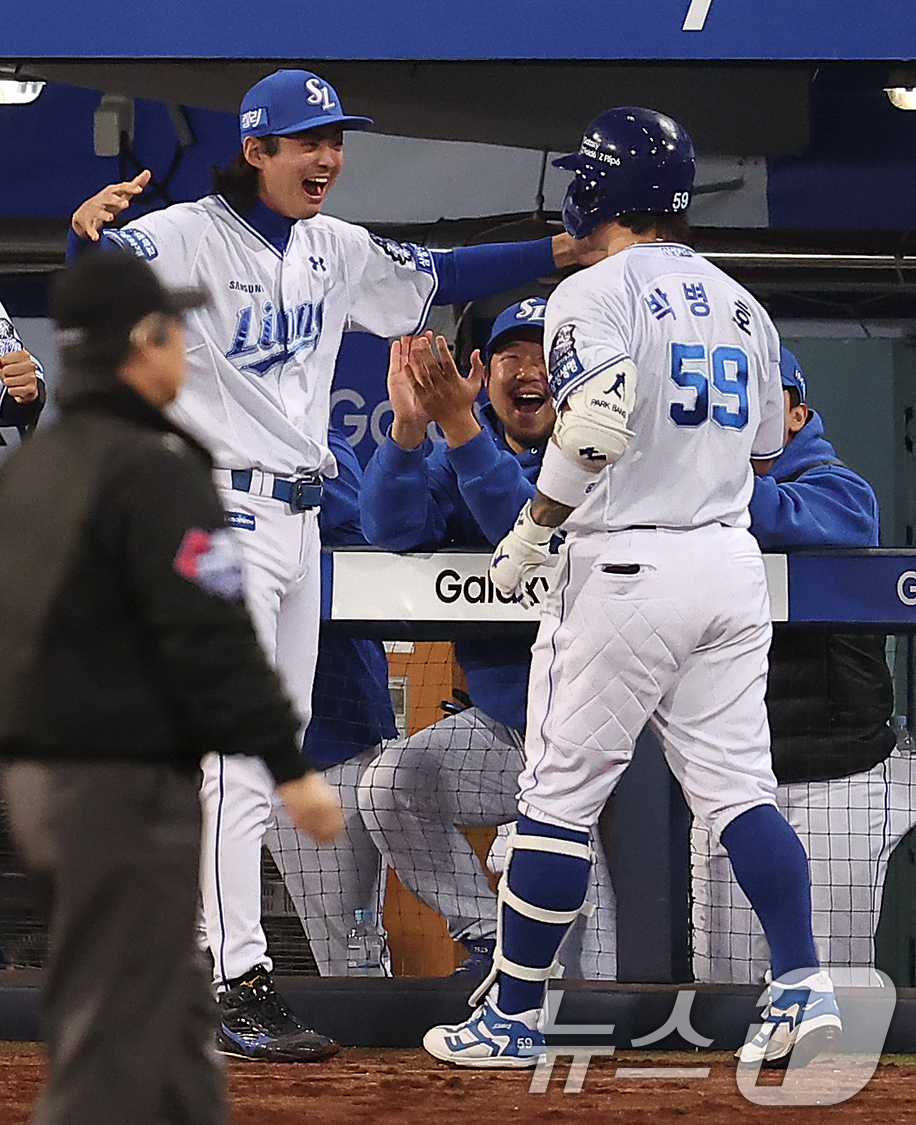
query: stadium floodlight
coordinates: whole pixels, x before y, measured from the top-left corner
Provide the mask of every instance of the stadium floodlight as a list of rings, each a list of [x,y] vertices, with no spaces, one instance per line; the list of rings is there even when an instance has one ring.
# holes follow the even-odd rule
[[[21,81],[14,79],[0,79],[0,105],[21,105],[33,103],[40,95],[46,84],[44,81]]]
[[[912,66],[895,70],[890,74],[884,91],[892,105],[901,110],[916,110],[916,67]]]

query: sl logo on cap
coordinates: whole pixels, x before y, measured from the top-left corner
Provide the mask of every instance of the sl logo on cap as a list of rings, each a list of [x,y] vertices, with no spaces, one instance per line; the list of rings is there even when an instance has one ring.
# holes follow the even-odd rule
[[[546,304],[542,300],[529,298],[520,302],[516,316],[516,320],[526,320],[543,322],[545,314]]]
[[[331,98],[331,89],[317,78],[313,77],[306,81],[305,86],[309,93],[307,100],[309,105],[321,106],[323,110],[328,111],[336,107],[337,103]]]

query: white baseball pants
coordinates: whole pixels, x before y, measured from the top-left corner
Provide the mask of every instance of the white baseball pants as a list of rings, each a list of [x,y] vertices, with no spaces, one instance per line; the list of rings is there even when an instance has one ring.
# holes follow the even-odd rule
[[[257,757],[212,753],[204,756],[201,796],[204,816],[201,869],[201,885],[204,921],[217,984],[237,978],[259,963],[272,968],[261,920],[261,847],[274,814],[275,786],[266,765]],[[310,718],[312,685],[317,654],[320,603],[320,551],[317,511],[296,512],[280,501],[232,490],[220,490],[227,511],[242,514],[254,523],[252,528],[236,528],[242,551],[246,602],[260,640],[271,663],[276,667],[304,727]]]
[[[628,763],[638,734],[649,721],[695,816],[718,837],[732,819],[760,804],[775,804],[776,783],[771,767],[765,694],[771,626],[765,572],[759,548],[749,532],[716,524],[685,531],[643,529],[568,537],[535,642],[529,691],[525,767],[520,779],[520,813],[578,831],[591,829]]]

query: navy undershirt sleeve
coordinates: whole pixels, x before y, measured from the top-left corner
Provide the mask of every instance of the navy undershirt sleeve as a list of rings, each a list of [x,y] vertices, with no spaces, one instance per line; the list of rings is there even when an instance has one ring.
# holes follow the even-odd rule
[[[440,305],[475,300],[519,286],[555,270],[551,237],[537,240],[459,247],[450,251],[432,251],[439,282],[433,304]]]
[[[95,242],[87,238],[82,238],[70,227],[67,234],[65,261],[70,262],[91,248],[106,250],[118,248],[117,243],[108,238],[104,229],[100,233],[99,241]]]

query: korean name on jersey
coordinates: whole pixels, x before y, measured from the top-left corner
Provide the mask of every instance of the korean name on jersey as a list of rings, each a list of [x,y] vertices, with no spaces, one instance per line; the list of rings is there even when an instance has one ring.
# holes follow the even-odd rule
[[[343,332],[351,329],[386,336],[416,332],[424,321],[437,286],[434,260],[424,248],[372,238],[364,229],[324,215],[294,223],[282,253],[235,212],[221,196],[210,196],[149,214],[105,236],[146,258],[167,286],[205,286],[211,302],[187,316],[188,380],[169,415],[209,447],[218,466],[225,468],[255,468],[286,476],[313,470],[335,476],[337,466],[326,444],[335,360]]]
[[[623,359],[630,358],[637,368],[635,401],[628,425],[634,436],[619,461],[598,478],[591,494],[564,526],[578,533],[643,525],[684,528],[716,522],[729,526],[749,526],[748,506],[753,486],[750,458],[769,459],[780,453],[783,442],[783,407],[777,332],[765,311],[748,292],[707,260],[681,244],[639,243],[563,281],[548,301],[544,325],[551,393],[558,408],[573,391],[591,379],[600,380]],[[624,396],[609,376],[601,394]]]

